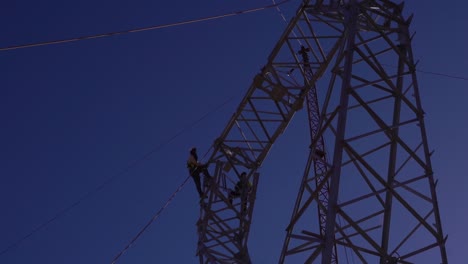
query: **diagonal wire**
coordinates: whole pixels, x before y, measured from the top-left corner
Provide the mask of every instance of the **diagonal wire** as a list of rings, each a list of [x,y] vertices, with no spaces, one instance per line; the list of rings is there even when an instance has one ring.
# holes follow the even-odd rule
[[[288,2],[292,0],[284,0],[284,1],[270,5],[249,9],[237,11],[232,12],[219,15],[212,16],[189,20],[146,27],[120,31],[90,35],[73,38],[33,43],[6,47],[0,48],[0,51],[4,51],[27,48],[57,44],[80,41],[85,40],[108,37],[125,34],[146,31],[155,30],[165,28],[178,26],[195,23],[206,21],[219,19],[227,17],[240,15],[264,10],[279,6]]]
[[[101,191],[108,185],[115,181],[118,177],[122,176],[142,162],[146,160],[153,154],[158,151],[184,133],[192,128],[206,118],[233,100],[234,97],[231,97],[225,101],[186,127],[181,130],[173,136],[165,141],[154,147],[154,148],[143,155],[138,159],[132,162],[120,172],[111,177],[95,188],[89,191],[73,203],[66,207],[60,211],[54,216],[48,220],[38,226],[31,231],[26,235],[22,237],[8,246],[0,252],[0,256],[19,246],[20,244],[58,219],[62,217],[67,213],[79,205],[80,203]]]
[[[125,248],[116,255],[112,261],[111,264],[115,264],[120,257],[127,251],[146,230],[153,222],[157,220],[163,211],[167,208],[178,193],[180,192],[187,182],[189,180],[190,176],[188,176],[179,186],[173,194],[169,197],[164,206],[159,209],[158,211],[150,220],[137,234],[125,247]],[[210,152],[211,148],[203,155],[202,160],[206,157],[206,155]]]
[[[280,8],[280,5],[283,3],[277,4],[275,0],[272,0],[273,5],[275,6],[278,13],[286,24],[288,24],[288,22],[284,14]],[[297,40],[300,46],[301,45],[302,47],[302,44],[300,40],[294,30],[291,31],[293,35]]]
[[[427,71],[423,70],[415,69],[416,72],[419,72],[425,74],[436,75],[438,76],[461,80],[468,81],[468,77],[452,75],[450,74],[441,73],[437,72]],[[382,63],[383,66],[394,68],[398,68],[395,66],[391,65]]]
[[[450,78],[454,79],[458,79],[468,81],[468,77],[459,76],[451,75],[443,73],[434,72],[421,70],[416,70],[416,71],[421,73],[435,75]]]
[[[169,198],[166,202],[164,206],[159,209],[159,210],[150,220],[137,234],[126,246],[126,247],[115,256],[111,263],[111,264],[115,264],[120,257],[133,245],[136,241],[146,230],[161,214],[169,205],[177,194],[179,193],[188,181],[190,177],[189,175],[179,186],[176,190]]]

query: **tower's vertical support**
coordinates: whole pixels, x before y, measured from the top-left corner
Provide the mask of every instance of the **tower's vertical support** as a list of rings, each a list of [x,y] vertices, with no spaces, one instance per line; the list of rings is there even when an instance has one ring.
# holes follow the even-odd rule
[[[398,5],[390,1],[371,1],[350,0],[344,1],[311,5],[309,12],[311,16],[323,16],[328,18],[315,20],[315,28],[341,20],[344,29],[340,48],[330,73],[322,76],[329,84],[314,83],[322,110],[313,117],[309,117],[309,123],[319,121],[319,126],[313,129],[311,152],[324,149],[324,157],[315,155],[309,158],[287,234],[279,263],[320,263],[325,264],[342,262],[375,263],[447,263],[445,244],[439,212],[427,138],[424,126],[424,113],[421,104],[412,51],[409,29],[411,18],[403,18],[403,4]],[[328,165],[326,170],[316,170],[324,162]],[[314,173],[309,173],[312,160],[315,167]],[[324,200],[323,189],[328,191]],[[323,140],[328,144],[323,149]]]
[[[329,199],[326,218],[326,222],[322,254],[322,264],[326,264],[331,262],[333,252],[335,244],[335,229],[336,217],[338,208],[337,204],[338,200],[339,188],[343,160],[346,126],[349,101],[352,77],[353,61],[355,38],[357,31],[359,8],[358,10],[357,0],[350,0],[350,3],[343,10],[344,22],[346,26],[344,35],[346,45],[343,51],[344,66],[342,72],[342,79],[337,118],[337,130],[335,134],[335,140],[332,164],[330,171],[330,188]]]

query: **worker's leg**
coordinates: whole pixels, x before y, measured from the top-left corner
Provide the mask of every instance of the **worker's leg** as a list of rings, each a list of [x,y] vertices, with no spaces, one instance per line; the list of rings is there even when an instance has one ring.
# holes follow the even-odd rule
[[[232,206],[232,201],[235,195],[235,192],[231,190],[228,197],[229,202]]]
[[[202,172],[205,176],[205,178],[211,178],[211,175],[210,175],[208,170],[206,166],[202,167]]]
[[[240,196],[240,193],[234,190],[230,190],[232,191],[229,193],[229,199],[231,206],[232,204],[233,197],[234,198],[236,198]]]
[[[207,169],[207,165],[202,166],[204,167],[199,167],[201,171],[204,175],[204,186],[209,186],[210,184],[210,180],[211,182],[212,178]]]
[[[200,197],[203,197],[203,192],[201,188],[200,173],[196,171],[195,171],[191,173],[191,175],[194,180],[196,187],[196,188],[198,192]]]

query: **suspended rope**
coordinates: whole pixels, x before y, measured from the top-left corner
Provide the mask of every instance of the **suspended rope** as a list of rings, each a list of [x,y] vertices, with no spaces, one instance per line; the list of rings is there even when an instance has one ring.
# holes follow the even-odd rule
[[[12,249],[18,246],[33,235],[38,232],[65,215],[70,211],[79,205],[80,203],[101,191],[107,186],[113,182],[119,177],[123,175],[138,165],[142,162],[147,159],[153,154],[158,151],[181,135],[202,121],[213,113],[217,111],[234,99],[234,97],[231,97],[225,101],[186,127],[167,140],[161,143],[145,154],[140,158],[136,160],[131,163],[120,172],[111,177],[95,188],[89,191],[84,195],[76,201],[60,211],[56,215],[35,228],[30,232],[26,235],[11,244],[4,249],[0,253],[0,257]]]
[[[448,78],[457,79],[461,80],[468,81],[468,77],[452,75],[451,74],[447,74],[438,72],[428,71],[423,70],[415,69],[416,72],[419,72],[425,74],[434,75]],[[391,65],[382,63],[383,66],[394,68],[398,68],[395,66]]]
[[[429,71],[419,70],[415,70],[418,72],[426,74],[435,75],[449,78],[462,80],[467,81],[468,81],[468,77],[452,75],[443,73]],[[280,5],[283,3],[277,4],[275,0],[272,0],[273,5],[275,6],[278,13],[284,22],[287,24],[288,22],[284,14],[280,8]],[[291,32],[297,40],[300,46],[302,44],[300,40],[294,30],[291,31]],[[396,68],[396,66],[389,65],[387,64],[382,64],[382,65],[390,67]]]
[[[122,251],[115,256],[111,263],[111,264],[115,264],[120,257],[133,245],[136,241],[146,230],[161,214],[169,205],[177,194],[178,193],[179,193],[188,181],[190,177],[189,175],[180,185],[176,190],[169,198],[166,202],[165,204],[150,220],[138,233],[127,245]]]
[[[281,5],[277,4],[275,0],[272,0],[273,5],[275,5],[276,9],[278,12],[278,13],[286,24],[288,24],[288,21],[287,21],[285,16],[283,12],[282,11],[279,6]],[[291,31],[293,35],[296,39],[300,46],[301,45],[302,47],[302,44],[300,40],[294,30]]]
[[[123,250],[116,255],[112,261],[111,264],[115,264],[118,259],[133,245],[136,241],[146,230],[161,214],[169,205],[177,194],[180,192],[188,181],[190,177],[189,175],[179,186],[176,190],[169,198],[165,204],[151,219],[138,233],[126,246]],[[212,145],[206,152],[201,159],[202,160],[203,160],[213,147]]]
[[[108,37],[125,34],[146,31],[154,30],[178,26],[189,24],[202,22],[206,21],[219,19],[227,17],[240,15],[264,10],[279,6],[288,2],[292,0],[285,0],[277,4],[268,5],[260,7],[227,13],[225,14],[212,16],[195,19],[184,21],[152,26],[139,28],[128,30],[105,33],[93,35],[90,35],[73,38],[57,40],[27,44],[0,48],[0,51],[5,51],[10,50],[27,48],[57,44],[80,41],[85,40]]]

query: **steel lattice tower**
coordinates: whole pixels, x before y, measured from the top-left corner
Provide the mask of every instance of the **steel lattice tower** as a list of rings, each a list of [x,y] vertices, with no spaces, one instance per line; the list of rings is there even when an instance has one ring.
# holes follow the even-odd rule
[[[284,131],[296,112],[306,107],[309,115],[310,152],[290,222],[287,226],[285,240],[279,263],[368,263],[423,263],[422,259],[431,259],[435,263],[448,263],[436,195],[436,184],[433,174],[422,109],[411,44],[410,25],[412,19],[403,17],[403,5],[384,0],[348,0],[310,1],[304,0],[270,55],[264,68],[255,76],[250,88],[219,138],[215,142],[208,162],[214,170],[213,179],[203,190],[209,195],[201,205],[200,218],[197,224],[199,239],[197,253],[201,263],[251,263],[247,245],[259,176],[259,168],[275,141]],[[253,187],[240,193],[240,198],[229,202],[229,196],[242,172],[246,172]]]

